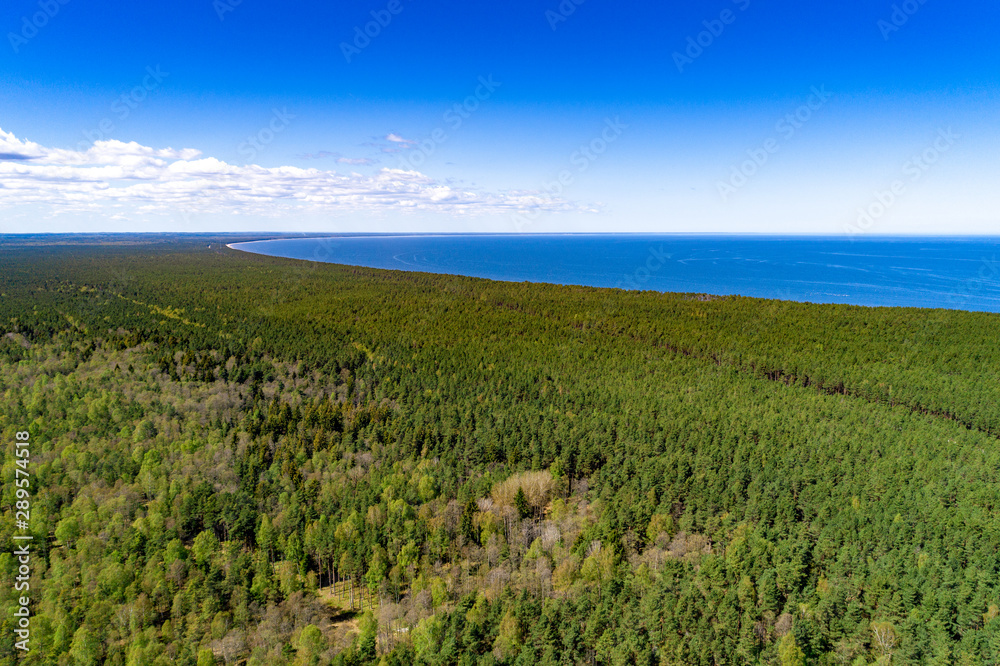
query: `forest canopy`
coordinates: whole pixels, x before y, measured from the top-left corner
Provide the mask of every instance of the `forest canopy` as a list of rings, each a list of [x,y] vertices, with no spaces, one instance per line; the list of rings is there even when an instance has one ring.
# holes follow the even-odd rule
[[[1000,316],[987,313],[830,305],[507,282],[390,271],[263,257],[225,248],[235,237],[174,236],[168,238],[5,240],[0,245],[0,423],[3,483],[0,542],[14,543],[15,431],[31,433],[32,651],[19,657],[9,612],[0,625],[0,663],[47,664],[877,664],[1000,664],[1000,494],[998,488],[1000,410]],[[17,562],[7,547],[0,555],[0,603],[14,608]]]

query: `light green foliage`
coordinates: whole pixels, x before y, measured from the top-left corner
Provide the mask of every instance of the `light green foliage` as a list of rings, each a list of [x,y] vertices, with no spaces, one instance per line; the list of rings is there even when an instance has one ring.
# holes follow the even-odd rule
[[[494,653],[502,659],[506,659],[516,654],[520,649],[523,639],[523,632],[519,621],[511,611],[508,611],[500,622],[497,637],[494,644]]]
[[[378,631],[378,622],[370,611],[366,611],[362,616],[359,624],[358,653],[359,657],[363,660],[373,660],[376,655],[376,646]]]
[[[437,652],[444,636],[445,627],[441,618],[436,615],[422,619],[413,630],[413,642],[417,657],[421,659],[429,659]]]
[[[418,491],[421,501],[428,502],[434,499],[438,492],[437,483],[434,477],[428,474],[424,474],[420,479],[418,486]]]
[[[797,644],[793,634],[789,633],[781,638],[778,647],[779,658],[781,666],[805,666],[805,656],[803,651]]]
[[[305,663],[315,663],[327,648],[326,640],[319,628],[312,624],[308,624],[302,631],[299,637],[298,646],[298,651],[300,659]]]
[[[71,545],[78,539],[80,532],[80,525],[77,516],[69,516],[62,520],[56,525],[55,534],[56,538],[63,542]]]
[[[209,564],[219,545],[218,541],[213,532],[206,530],[201,532],[195,537],[192,548],[192,552],[196,564],[200,566],[205,567]]]

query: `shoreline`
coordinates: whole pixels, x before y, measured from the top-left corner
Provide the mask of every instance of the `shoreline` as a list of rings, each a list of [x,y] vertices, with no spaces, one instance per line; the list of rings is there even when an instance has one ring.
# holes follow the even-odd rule
[[[445,235],[413,234],[339,237],[261,239],[228,243],[228,249],[266,256],[366,268],[465,277],[508,282],[618,289],[625,291],[705,295],[872,308],[911,308],[1000,313],[1000,263],[990,258],[1000,246],[1000,238],[966,239],[961,251],[951,248],[951,238],[911,238],[869,239],[877,244],[862,251],[845,238],[721,237],[712,235],[550,234],[449,234]],[[322,247],[329,238],[355,241],[337,244],[338,253]],[[574,241],[563,247],[550,243],[554,236]],[[606,237],[620,241],[610,248],[604,243],[589,243]],[[399,241],[398,246],[383,247],[382,241]],[[919,254],[911,249],[919,244]]]

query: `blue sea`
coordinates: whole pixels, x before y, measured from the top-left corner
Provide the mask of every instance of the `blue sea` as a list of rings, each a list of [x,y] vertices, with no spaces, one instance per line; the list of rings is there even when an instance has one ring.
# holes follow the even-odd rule
[[[377,268],[470,276],[508,281],[523,281],[646,290],[746,296],[819,303],[843,303],[870,306],[903,306],[1000,312],[1000,238],[904,237],[839,237],[621,234],[425,235],[366,235],[268,240],[232,244],[235,249],[273,256]]]

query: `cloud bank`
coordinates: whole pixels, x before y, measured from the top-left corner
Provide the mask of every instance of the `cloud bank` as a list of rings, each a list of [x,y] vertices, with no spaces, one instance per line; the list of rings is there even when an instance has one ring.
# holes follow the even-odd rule
[[[370,175],[285,166],[267,168],[255,165],[233,165],[191,149],[156,148],[114,140],[98,141],[85,151],[51,148],[20,139],[0,128],[0,210],[23,205],[39,205],[70,212],[106,212],[113,215],[127,209],[145,213],[167,213],[179,210],[235,212],[266,216],[281,216],[296,212],[385,211],[439,211],[454,214],[495,214],[515,211],[570,212],[594,210],[538,191],[489,192],[442,182],[412,170],[383,168]]]

